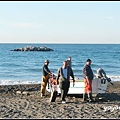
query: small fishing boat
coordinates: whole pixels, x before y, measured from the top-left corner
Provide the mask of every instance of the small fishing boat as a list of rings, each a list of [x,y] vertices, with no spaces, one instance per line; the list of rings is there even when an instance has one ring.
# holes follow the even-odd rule
[[[92,85],[92,93],[97,95],[99,93],[105,93],[107,88],[108,83],[107,79],[105,82],[102,82],[100,78],[95,77],[93,80]],[[68,93],[69,94],[83,94],[84,92],[84,80],[82,80],[76,79],[75,82],[75,84],[73,84],[73,80],[70,80],[70,87]],[[57,86],[56,77],[53,78],[52,76],[49,80],[48,84],[47,85],[46,90],[49,92],[54,91],[58,91],[56,92],[61,93],[59,86],[58,84]]]

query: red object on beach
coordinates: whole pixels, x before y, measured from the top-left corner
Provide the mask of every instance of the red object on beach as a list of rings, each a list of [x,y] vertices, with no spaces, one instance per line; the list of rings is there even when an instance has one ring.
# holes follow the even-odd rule
[[[49,82],[51,90],[51,93],[50,102],[55,102],[58,92],[57,91],[57,84],[56,77],[57,76],[54,75],[50,76]]]
[[[88,84],[86,79],[84,79],[84,86],[85,84],[84,89],[85,87],[84,92],[87,93],[92,93],[92,80],[88,81],[91,83]]]
[[[53,74],[51,78],[50,76],[50,81],[49,81],[51,86],[54,88],[54,91],[57,91],[57,85],[56,76],[54,75]]]

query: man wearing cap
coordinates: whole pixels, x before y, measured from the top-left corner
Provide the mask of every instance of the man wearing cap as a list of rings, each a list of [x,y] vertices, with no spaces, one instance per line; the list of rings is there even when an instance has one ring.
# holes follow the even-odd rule
[[[94,78],[93,72],[91,68],[91,62],[92,62],[89,58],[88,60],[87,58],[86,63],[84,66],[82,71],[84,79],[84,88],[83,101],[86,101],[87,100],[87,96],[89,101],[90,102],[94,102],[92,95],[92,84],[93,76]]]
[[[41,90],[41,97],[44,96],[45,96],[46,88],[47,83],[50,76],[52,74],[48,67],[49,61],[50,60],[45,60],[44,64],[42,68],[42,73],[43,73],[42,77]]]

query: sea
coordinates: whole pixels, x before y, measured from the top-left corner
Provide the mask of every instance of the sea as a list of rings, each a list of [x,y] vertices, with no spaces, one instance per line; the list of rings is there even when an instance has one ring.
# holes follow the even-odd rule
[[[51,44],[27,43],[0,43],[0,85],[5,85],[26,84],[37,84],[41,83],[42,73],[42,67],[44,63],[45,59],[50,61],[48,68],[56,75],[59,68],[63,65],[63,61],[67,59],[70,55],[72,58],[72,68],[74,73],[75,79],[79,79],[81,80],[83,79],[82,72],[83,67],[85,63],[88,58],[92,60],[91,68],[92,68],[94,74],[96,75],[98,73],[96,72],[99,67],[104,69],[106,73],[107,77],[111,78],[112,81],[120,81],[120,44]],[[18,48],[27,47],[25,46],[29,46],[40,47],[42,46],[47,47],[53,49],[53,51],[10,51]]]

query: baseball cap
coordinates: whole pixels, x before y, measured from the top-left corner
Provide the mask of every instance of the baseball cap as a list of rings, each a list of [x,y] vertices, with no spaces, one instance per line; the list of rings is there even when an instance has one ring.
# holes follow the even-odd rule
[[[91,60],[89,59],[87,59],[86,62],[91,62]]]

